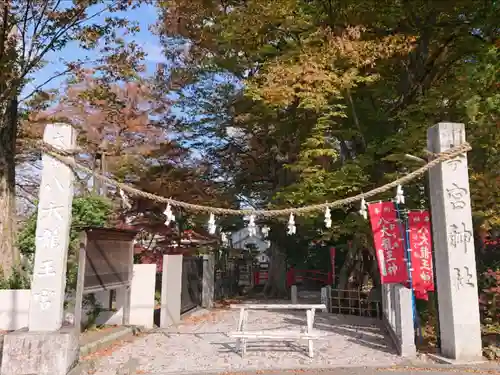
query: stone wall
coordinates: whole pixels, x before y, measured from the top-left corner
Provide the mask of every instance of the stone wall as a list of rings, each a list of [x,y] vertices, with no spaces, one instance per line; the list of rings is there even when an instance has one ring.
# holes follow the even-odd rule
[[[0,330],[10,331],[22,328],[27,327],[28,323],[30,300],[30,294],[32,292],[28,289],[23,290],[0,290]]]
[[[149,328],[153,328],[153,319],[155,300],[155,281],[156,265],[134,265],[134,275],[132,281],[130,324]],[[31,290],[0,290],[0,330],[11,331],[27,327],[28,323]],[[123,314],[123,309],[120,302],[119,290],[117,293],[117,303],[118,307],[117,311],[105,311],[101,312],[97,319],[97,324],[121,324],[121,318]],[[110,291],[103,291],[94,294],[97,300],[101,305],[105,306],[109,304],[110,295]],[[86,324],[87,318],[88,307],[84,306],[84,310],[82,316],[82,321]],[[72,322],[72,311],[66,311],[66,320]],[[71,302],[69,310],[73,310]]]
[[[382,286],[382,299],[383,321],[400,355],[406,357],[415,357],[416,353],[412,299],[411,290],[399,284],[386,284]]]

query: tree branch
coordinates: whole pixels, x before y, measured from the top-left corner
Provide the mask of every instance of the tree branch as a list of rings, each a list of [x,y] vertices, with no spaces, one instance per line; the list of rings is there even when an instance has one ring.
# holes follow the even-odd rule
[[[27,95],[19,101],[21,103],[27,100],[40,91],[42,87],[43,87],[55,79],[65,75],[72,70],[68,68],[68,69],[65,70],[61,72],[57,73],[39,85],[36,86],[31,93]]]
[[[112,3],[87,17],[81,18],[87,9],[86,7],[82,7],[80,11],[75,13],[65,26],[61,26],[59,30],[54,33],[52,37],[47,43],[43,43],[44,47],[35,51],[35,56],[30,56],[22,62],[26,64],[21,67],[21,72],[17,78],[12,80],[11,84],[3,90],[3,92],[0,96],[0,102],[2,102],[8,98],[18,88],[22,81],[42,60],[49,51],[54,49],[55,44],[69,31],[76,28],[84,23],[89,21],[101,15],[112,8],[117,3],[113,1]],[[49,17],[46,17],[46,21],[41,29],[37,33],[33,32],[31,39],[33,49],[35,44],[42,44],[34,42],[36,41],[40,42],[40,34],[47,28]],[[62,1],[58,0],[53,9],[55,11]]]

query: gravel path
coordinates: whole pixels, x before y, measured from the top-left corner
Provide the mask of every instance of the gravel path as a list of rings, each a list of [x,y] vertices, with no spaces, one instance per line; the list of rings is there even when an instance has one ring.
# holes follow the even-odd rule
[[[315,328],[327,335],[327,339],[315,341],[315,358],[311,359],[307,356],[307,342],[259,342],[255,340],[248,340],[247,354],[244,359],[234,352],[235,341],[225,334],[236,329],[238,318],[238,312],[229,310],[217,310],[188,318],[181,325],[163,330],[156,330],[118,348],[108,356],[98,360],[88,374],[103,375],[113,375],[125,373],[136,374],[169,374],[259,370],[273,369],[322,368],[348,366],[390,366],[402,362],[381,329],[379,321],[366,318],[317,313],[315,320]],[[249,311],[248,330],[282,329],[291,329],[298,330],[305,325],[305,311],[274,312],[264,311]]]

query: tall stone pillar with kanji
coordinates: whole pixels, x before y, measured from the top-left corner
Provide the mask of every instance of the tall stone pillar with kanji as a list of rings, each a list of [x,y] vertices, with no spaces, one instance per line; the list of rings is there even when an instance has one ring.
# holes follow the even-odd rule
[[[467,155],[463,154],[446,161],[431,169],[429,173],[431,213],[435,253],[435,264],[437,283],[441,352],[441,356],[460,362],[470,362],[482,359],[482,349],[477,280],[468,169]],[[428,129],[428,150],[434,153],[439,153],[465,143],[465,125],[458,123],[440,123]]]
[[[28,330],[21,330],[5,335],[4,339],[1,375],[65,375],[71,370],[78,359],[79,347],[79,331],[70,326],[63,326],[63,315],[64,311],[67,259],[70,235],[74,171],[67,165],[45,152],[42,157],[42,171],[38,206],[33,277],[31,284],[31,298],[29,312]],[[43,141],[55,149],[63,152],[76,148],[76,130],[71,126],[64,123],[46,124]]]

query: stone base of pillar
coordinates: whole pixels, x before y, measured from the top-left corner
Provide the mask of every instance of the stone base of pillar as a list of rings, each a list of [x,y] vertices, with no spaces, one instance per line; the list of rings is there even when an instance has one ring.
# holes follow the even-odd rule
[[[72,368],[76,365],[79,357],[79,333],[72,327],[70,328],[64,328],[57,332],[30,332],[26,330],[22,330],[11,333],[4,336],[3,353],[0,374],[5,375],[67,375]]]
[[[459,360],[453,359],[448,358],[440,354],[428,353],[427,356],[432,360],[440,364],[444,364],[457,366],[472,365],[477,365],[489,363],[487,359],[483,357],[477,357]]]

